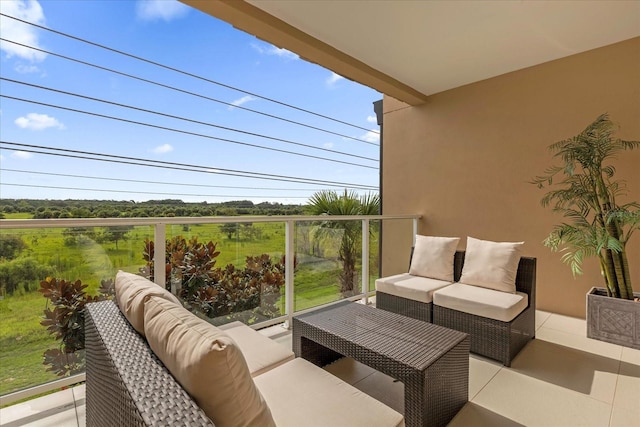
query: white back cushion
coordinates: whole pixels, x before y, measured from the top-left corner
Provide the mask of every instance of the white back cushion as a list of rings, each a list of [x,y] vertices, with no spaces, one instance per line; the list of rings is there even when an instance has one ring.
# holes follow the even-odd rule
[[[486,241],[468,237],[465,258],[461,276],[458,282],[512,293],[516,292],[515,280],[524,242],[498,242]]]
[[[454,237],[441,237],[417,235],[410,267],[408,274],[452,282],[454,273],[453,272],[454,257],[460,238]]]
[[[252,426],[275,426],[270,410],[253,381],[247,364],[240,350],[232,339],[221,330],[199,318],[184,308],[157,297],[150,297],[145,304],[145,333],[150,347],[175,378],[217,426],[247,427]]]
[[[144,336],[144,304],[146,300],[152,296],[157,296],[180,306],[182,305],[178,298],[162,287],[141,276],[121,271],[118,271],[114,285],[116,301],[120,309],[134,329]]]

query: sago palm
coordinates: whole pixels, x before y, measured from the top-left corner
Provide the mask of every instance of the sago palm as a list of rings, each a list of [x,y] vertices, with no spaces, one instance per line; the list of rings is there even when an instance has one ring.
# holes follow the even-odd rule
[[[554,251],[563,250],[563,261],[569,264],[574,274],[582,274],[582,261],[589,256],[598,256],[608,295],[620,298],[633,299],[633,293],[626,250],[626,245],[632,233],[640,227],[640,204],[633,202],[618,205],[616,197],[627,192],[625,182],[614,180],[615,167],[608,163],[621,151],[640,147],[640,141],[630,141],[613,138],[614,125],[604,113],[577,136],[553,144],[548,148],[563,164],[546,169],[545,175],[536,177],[533,181],[540,188],[552,188],[541,200],[542,206],[552,206],[553,211],[562,213],[568,221],[556,226],[543,243]]]
[[[358,257],[361,229],[360,221],[327,221],[319,222],[317,238],[341,235],[341,240],[338,255],[338,259],[344,264],[339,276],[341,292],[345,294],[353,291],[356,278],[356,262]],[[331,190],[324,190],[315,193],[311,196],[307,208],[308,212],[313,215],[378,215],[380,210],[380,200],[378,194],[368,194],[360,196],[355,192],[346,190],[341,195]]]

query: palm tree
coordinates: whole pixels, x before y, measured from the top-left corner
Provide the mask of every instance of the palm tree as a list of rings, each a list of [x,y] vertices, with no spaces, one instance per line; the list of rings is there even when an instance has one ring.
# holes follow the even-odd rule
[[[355,191],[346,191],[341,195],[332,190],[323,190],[313,194],[310,198],[307,207],[309,214],[314,215],[376,215],[380,213],[380,200],[379,195],[375,194],[358,195]],[[360,221],[320,221],[317,237],[328,237],[341,234],[341,241],[338,256],[343,265],[339,278],[342,293],[347,294],[353,292],[356,279],[356,262],[359,252],[361,225]]]
[[[562,166],[554,166],[546,170],[544,176],[536,177],[533,181],[539,188],[554,187],[540,200],[543,206],[552,205],[553,211],[562,213],[569,221],[556,226],[543,243],[552,249],[564,251],[563,261],[569,264],[574,274],[581,274],[583,259],[590,256],[598,256],[608,295],[619,298],[634,299],[625,247],[633,231],[640,229],[640,204],[636,202],[618,204],[615,197],[625,193],[625,182],[612,179],[616,168],[609,163],[620,151],[640,148],[640,141],[629,141],[613,138],[614,125],[604,113],[577,136],[552,144],[549,148],[562,162]],[[554,183],[555,177],[560,178]]]

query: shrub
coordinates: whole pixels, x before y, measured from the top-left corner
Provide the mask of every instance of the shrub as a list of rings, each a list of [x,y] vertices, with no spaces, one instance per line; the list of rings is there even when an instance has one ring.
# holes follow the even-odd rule
[[[0,259],[10,260],[15,258],[27,247],[26,243],[22,239],[22,238],[16,235],[4,234],[0,234]]]
[[[16,292],[26,292],[34,289],[38,282],[42,277],[46,277],[52,274],[53,270],[51,266],[41,264],[32,258],[20,258],[9,261],[0,263],[0,293],[11,295]]]
[[[246,267],[241,270],[230,264],[223,268],[216,267],[216,259],[220,253],[213,242],[203,243],[198,241],[197,236],[187,240],[180,235],[166,241],[167,253],[165,258],[166,286],[168,291],[174,286],[174,290],[190,307],[194,311],[199,312],[211,318],[224,317],[223,321],[231,319],[252,323],[262,318],[276,317],[280,312],[277,302],[280,297],[280,290],[284,283],[284,258],[276,263],[267,254],[246,257]],[[145,240],[143,256],[148,265],[140,269],[140,274],[153,281],[155,269],[154,260],[155,246],[153,241]]]
[[[88,285],[83,285],[80,279],[74,282],[49,277],[41,282],[39,291],[49,300],[44,311],[44,318],[41,323],[60,343],[59,348],[49,349],[43,353],[43,365],[49,365],[48,370],[60,376],[72,375],[83,371],[85,366],[85,356],[84,352],[85,344],[85,315],[84,310],[87,303],[104,300],[114,295],[113,279],[103,280],[97,296],[88,295],[85,291]],[[48,307],[50,302],[52,308]]]

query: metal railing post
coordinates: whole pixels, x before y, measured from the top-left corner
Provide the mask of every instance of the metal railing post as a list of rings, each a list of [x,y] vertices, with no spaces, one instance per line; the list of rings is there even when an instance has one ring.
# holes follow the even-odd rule
[[[166,258],[166,225],[163,223],[155,223],[154,228],[154,282],[164,288],[166,281],[166,272],[165,268]]]
[[[292,325],[292,320],[294,312],[294,282],[295,240],[295,220],[288,220],[285,224],[285,311],[287,318],[284,326],[288,329],[290,329]]]
[[[412,246],[416,247],[415,246],[416,238],[418,231],[418,218],[413,218],[412,223],[413,221],[413,241]]]
[[[364,303],[368,304],[369,271],[369,246],[370,242],[369,223],[369,219],[362,219],[362,266],[361,270],[362,278],[362,292],[364,295]]]

